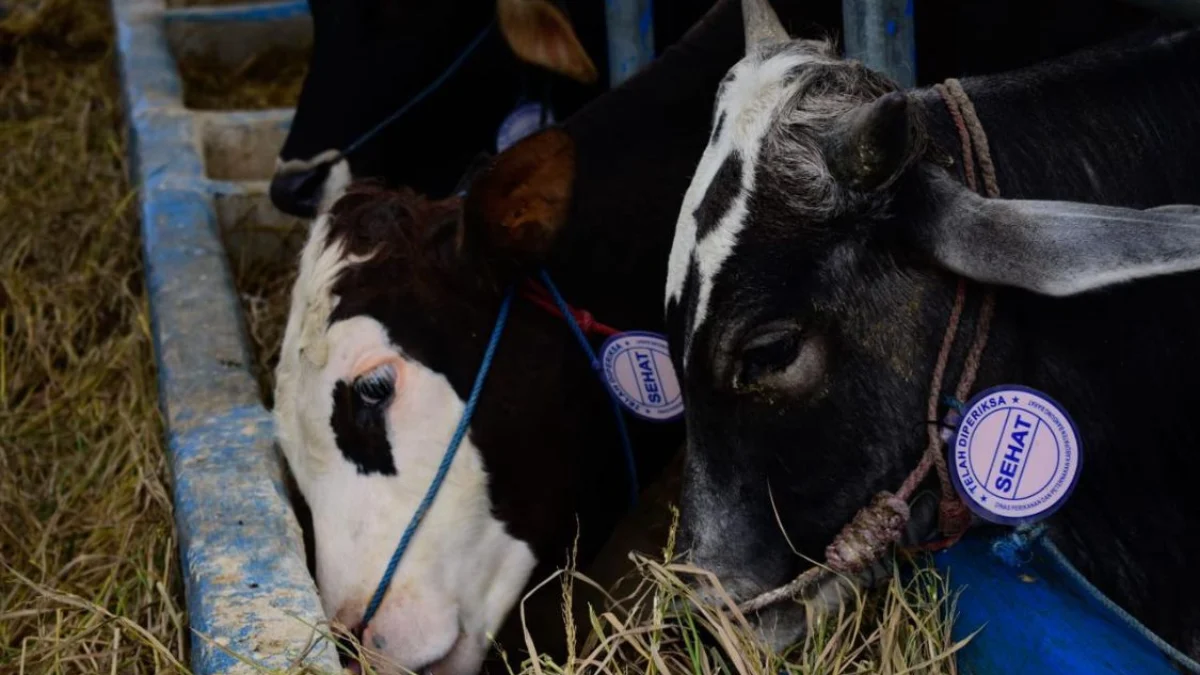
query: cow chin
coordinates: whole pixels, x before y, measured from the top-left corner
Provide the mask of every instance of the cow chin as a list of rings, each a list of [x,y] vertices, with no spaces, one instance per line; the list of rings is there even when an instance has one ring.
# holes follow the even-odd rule
[[[817,623],[836,615],[852,604],[863,589],[869,588],[888,578],[889,568],[881,563],[877,563],[854,575],[842,575],[826,571],[797,599],[790,601],[782,601],[751,614],[747,617],[762,640],[775,652],[780,653],[799,643],[805,638],[810,622]]]
[[[422,546],[434,537],[416,535],[370,624],[362,627],[362,616],[396,542],[389,539],[371,547],[345,551],[332,561],[326,556],[318,556],[318,575],[327,612],[337,624],[360,636],[364,657],[374,672],[467,675],[478,672],[488,651],[491,639],[514,607],[534,568],[535,559],[528,545],[510,536],[500,522],[494,521],[471,524],[459,522],[465,537],[438,537],[437,546]]]

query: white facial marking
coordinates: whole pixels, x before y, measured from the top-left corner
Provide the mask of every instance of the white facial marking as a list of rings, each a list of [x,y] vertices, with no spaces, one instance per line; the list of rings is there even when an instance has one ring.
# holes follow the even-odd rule
[[[317,213],[326,213],[338,199],[345,194],[346,189],[353,179],[347,160],[342,159],[331,166],[329,173],[324,182],[321,191],[321,197]]]
[[[304,171],[332,160],[339,156],[340,151],[336,149],[328,149],[306,159],[297,159],[283,160],[277,156],[275,163],[275,171],[277,174],[282,173],[294,173]]]
[[[316,542],[318,584],[326,614],[352,627],[358,624],[399,539],[430,484],[465,406],[444,376],[407,357],[390,341],[386,328],[373,318],[360,315],[325,327],[337,300],[331,288],[348,262],[340,246],[325,248],[329,215],[317,218],[302,256],[277,374],[275,419],[280,446],[312,511]],[[482,456],[469,437],[464,438],[438,495],[408,549],[376,615],[362,637],[367,646],[379,645],[383,659],[407,668],[423,667],[436,660],[439,673],[475,673],[486,653],[488,636],[496,632],[518,599],[536,562],[528,545],[512,537],[493,514]],[[396,365],[394,393],[382,412],[396,474],[362,473],[343,453],[331,423],[334,387],[385,361]]]
[[[756,56],[748,56],[731,69],[732,77],[727,83],[717,106],[717,117],[726,114],[725,123],[717,142],[706,147],[682,204],[668,265],[666,301],[680,300],[690,260],[695,253],[699,269],[699,294],[693,324],[685,327],[685,357],[690,345],[690,336],[705,320],[714,280],[731,253],[745,224],[747,201],[754,188],[755,166],[768,133],[782,106],[794,92],[785,83],[787,74],[794,68],[819,57],[802,52],[785,52],[763,60]],[[714,229],[701,241],[697,241],[697,223],[694,214],[704,198],[720,166],[732,152],[737,152],[744,161],[741,190],[728,211]]]

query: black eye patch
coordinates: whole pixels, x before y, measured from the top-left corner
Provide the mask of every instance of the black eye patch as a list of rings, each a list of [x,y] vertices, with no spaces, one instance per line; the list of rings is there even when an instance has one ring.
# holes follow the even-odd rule
[[[384,366],[357,379],[352,383],[338,381],[333,388],[333,409],[330,422],[334,432],[336,444],[344,457],[355,465],[359,474],[366,475],[377,473],[384,475],[393,475],[397,473],[388,438],[385,415],[393,395],[394,372],[390,366]]]

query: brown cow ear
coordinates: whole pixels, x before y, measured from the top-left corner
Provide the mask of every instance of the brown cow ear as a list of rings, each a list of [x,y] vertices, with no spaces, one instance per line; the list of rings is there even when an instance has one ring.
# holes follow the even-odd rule
[[[465,208],[468,239],[477,240],[481,237],[489,250],[501,252],[522,262],[540,262],[549,251],[566,220],[571,198],[575,168],[575,145],[567,133],[558,128],[551,128],[525,138],[496,157],[491,166],[478,175],[467,194]]]
[[[587,84],[595,83],[597,76],[597,69],[581,44],[568,19],[550,0],[497,0],[498,17],[501,30],[507,42],[519,58],[532,64],[540,66]]]

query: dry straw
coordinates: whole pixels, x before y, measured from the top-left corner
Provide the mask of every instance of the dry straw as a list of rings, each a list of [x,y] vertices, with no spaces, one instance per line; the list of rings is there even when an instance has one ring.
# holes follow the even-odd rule
[[[0,21],[0,615],[0,673],[173,673],[185,659],[186,615],[182,607],[161,427],[156,407],[153,359],[136,220],[136,198],[127,179],[125,140],[114,72],[111,25],[105,0],[46,0],[5,3],[7,13]]]

